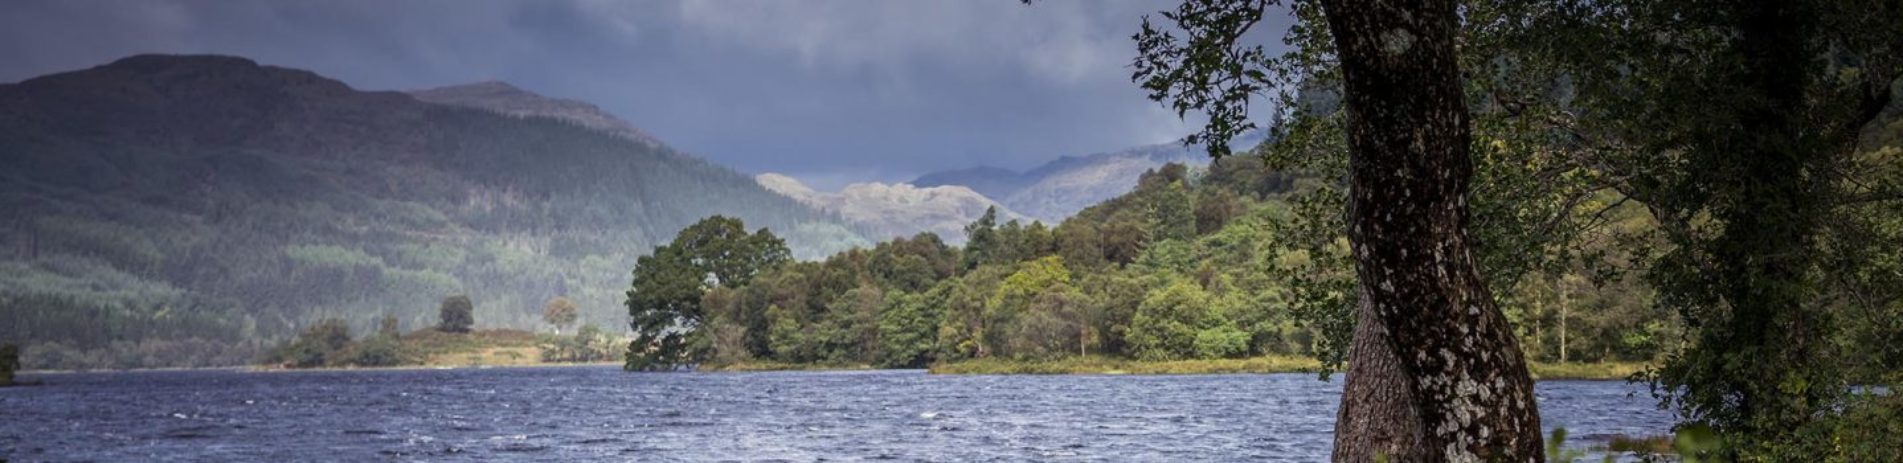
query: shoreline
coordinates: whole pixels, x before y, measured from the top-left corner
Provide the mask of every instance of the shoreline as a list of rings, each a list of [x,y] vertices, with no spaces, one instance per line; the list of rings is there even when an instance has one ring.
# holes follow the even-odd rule
[[[403,365],[379,367],[334,367],[288,368],[265,365],[252,365],[201,367],[180,367],[112,369],[70,370],[18,370],[15,374],[50,375],[101,373],[175,372],[192,371],[231,371],[247,373],[267,373],[379,371],[442,370],[510,368],[548,368],[606,366],[621,366],[621,362],[580,362],[576,363],[541,363],[465,365]]]
[[[1237,359],[1152,361],[1090,356],[1041,361],[982,359],[933,364],[926,367],[925,373],[935,375],[1191,375],[1319,373],[1320,363],[1312,358],[1291,356],[1266,356]],[[247,373],[354,372],[522,368],[619,367],[621,362],[556,363],[532,363],[497,365],[406,365],[383,367],[345,367],[285,368],[257,365],[209,367],[79,370],[28,370],[16,372],[22,375],[55,375],[93,373],[202,371],[231,371]],[[1650,366],[1642,363],[1614,362],[1557,364],[1536,362],[1529,364],[1529,372],[1534,380],[1625,380]],[[824,372],[828,371],[855,372],[885,370],[862,364],[810,364],[767,362],[741,362],[737,363],[703,366],[691,373],[731,373],[795,371]]]

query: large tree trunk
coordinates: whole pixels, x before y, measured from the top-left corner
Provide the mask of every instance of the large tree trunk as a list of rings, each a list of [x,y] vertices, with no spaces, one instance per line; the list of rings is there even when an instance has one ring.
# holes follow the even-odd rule
[[[1381,324],[1377,320],[1364,290],[1356,311],[1357,321],[1350,353],[1351,357],[1337,419],[1333,453],[1334,462],[1368,462],[1381,455],[1391,462],[1428,461],[1432,455],[1423,444],[1425,429],[1415,408],[1416,402],[1413,383],[1403,369],[1391,343]]]
[[[1389,461],[1543,461],[1542,443],[1531,381],[1510,327],[1480,280],[1471,253],[1466,202],[1471,171],[1469,122],[1453,45],[1458,21],[1453,0],[1323,1],[1342,65],[1351,163],[1349,232],[1365,307],[1362,328],[1358,329],[1336,439],[1337,459],[1363,461],[1385,453]]]

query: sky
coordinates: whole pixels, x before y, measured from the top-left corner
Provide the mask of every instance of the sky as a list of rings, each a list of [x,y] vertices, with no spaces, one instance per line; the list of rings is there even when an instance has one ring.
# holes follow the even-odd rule
[[[0,16],[0,83],[93,66],[138,53],[210,53],[239,55],[272,65],[308,69],[365,90],[407,90],[499,79],[541,94],[592,102],[682,150],[749,173],[783,172],[824,190],[859,181],[905,181],[931,171],[989,165],[1023,170],[1064,155],[1080,155],[1177,140],[1198,125],[1147,99],[1130,79],[1134,34],[1143,15],[1174,7],[1174,0],[1050,0],[1022,6],[1018,0],[798,0],[511,1],[457,0],[198,1],[10,0]],[[1290,20],[1278,15],[1259,29],[1282,30]]]

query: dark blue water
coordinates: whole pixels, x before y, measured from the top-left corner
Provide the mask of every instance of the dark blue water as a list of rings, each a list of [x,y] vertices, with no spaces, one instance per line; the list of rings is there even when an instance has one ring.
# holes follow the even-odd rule
[[[25,375],[43,386],[0,389],[0,458],[16,461],[373,461],[448,460],[521,461],[894,460],[973,461],[1072,460],[1155,461],[1325,461],[1341,381],[1320,382],[1312,375],[1106,376],[935,376],[916,371],[670,374],[629,374],[610,367],[263,373],[200,371]],[[1611,381],[1550,381],[1537,384],[1544,423],[1569,427],[1572,445],[1602,441],[1612,434],[1648,435],[1665,433],[1670,420],[1639,387]]]

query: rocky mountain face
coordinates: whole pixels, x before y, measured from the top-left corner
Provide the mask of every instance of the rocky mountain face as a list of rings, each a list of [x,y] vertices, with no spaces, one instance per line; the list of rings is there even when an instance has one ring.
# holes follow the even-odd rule
[[[536,327],[543,301],[564,295],[580,306],[583,321],[612,328],[627,320],[621,304],[634,260],[694,221],[715,213],[743,219],[750,228],[765,227],[786,239],[799,258],[816,258],[868,242],[838,217],[767,190],[744,174],[680,153],[585,103],[543,98],[504,85],[484,84],[410,94],[359,90],[312,72],[263,65],[238,57],[142,55],[83,70],[54,74],[0,86],[0,245],[0,339],[24,344],[37,365],[116,366],[208,365],[248,362],[262,345],[326,317],[338,317],[365,331],[384,314],[399,317],[405,329],[429,326],[443,297],[462,294],[475,301],[477,327]]]
[[[1083,156],[1066,156],[1022,173],[992,166],[928,173],[910,182],[920,187],[956,185],[966,186],[1026,216],[1053,224],[1089,206],[1131,191],[1142,173],[1169,163],[1178,163],[1197,166],[1208,164],[1209,158],[1201,146],[1173,142]],[[1258,131],[1233,141],[1231,147],[1239,151],[1251,148],[1264,141],[1266,133]]]
[[[982,216],[988,207],[999,208],[999,220],[1031,220],[962,185],[919,187],[909,184],[853,183],[836,192],[818,192],[794,178],[779,174],[769,173],[756,176],[756,181],[767,188],[813,207],[834,213],[855,224],[871,238],[878,240],[910,236],[923,232],[934,233],[947,243],[962,244],[965,240],[964,227]]]

